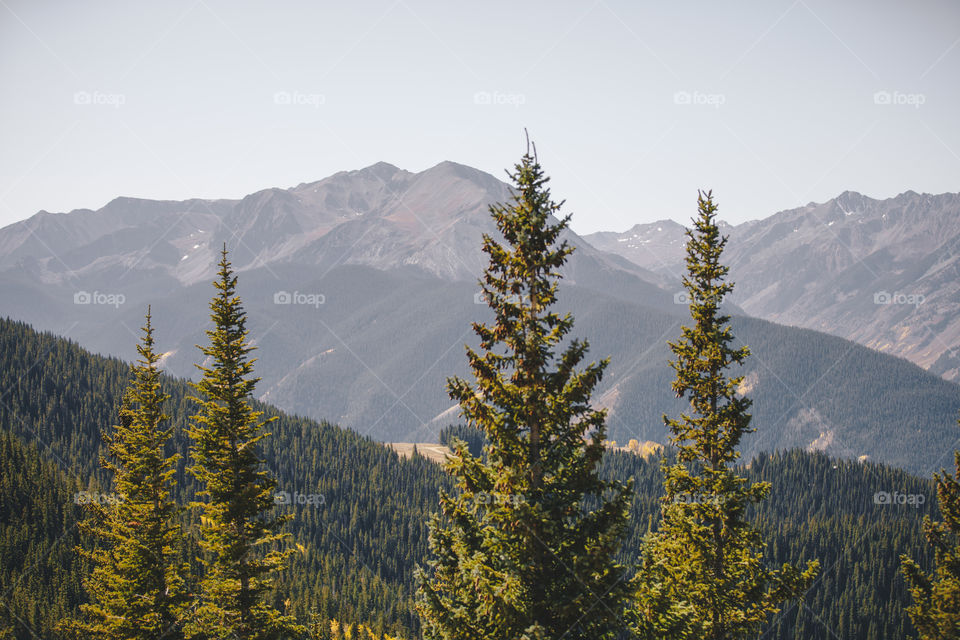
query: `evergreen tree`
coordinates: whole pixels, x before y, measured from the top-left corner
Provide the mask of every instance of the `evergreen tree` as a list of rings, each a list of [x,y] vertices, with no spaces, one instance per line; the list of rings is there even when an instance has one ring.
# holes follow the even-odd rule
[[[254,360],[247,357],[254,348],[247,342],[246,316],[236,292],[237,282],[224,245],[219,266],[219,278],[214,282],[217,292],[210,304],[213,329],[206,332],[211,344],[200,348],[210,366],[197,365],[203,374],[201,381],[193,385],[198,394],[191,399],[199,405],[199,413],[193,416],[189,431],[193,464],[189,471],[203,486],[198,495],[207,499],[192,504],[201,509],[200,542],[204,572],[200,585],[200,599],[188,630],[192,637],[229,638],[266,640],[306,631],[265,601],[292,550],[278,551],[278,545],[287,535],[280,530],[289,517],[273,516],[276,482],[264,468],[258,452],[260,441],[270,435],[263,429],[272,419],[260,421],[263,412],[252,409],[251,398],[258,379],[251,377]]]
[[[173,640],[183,637],[181,621],[190,600],[185,585],[186,564],[179,559],[183,541],[178,515],[179,510],[171,496],[178,454],[167,455],[165,450],[174,428],[165,425],[170,418],[162,412],[162,404],[169,396],[162,393],[149,306],[142,339],[137,348],[140,358],[132,368],[132,380],[124,393],[119,411],[120,424],[104,437],[109,456],[101,458],[101,466],[113,475],[113,492],[108,494],[93,492],[78,493],[78,498],[89,510],[89,517],[80,523],[82,528],[98,546],[79,551],[95,565],[85,584],[91,602],[81,606],[83,619],[68,622],[65,626],[87,638],[126,640]]]
[[[720,234],[711,193],[700,193],[694,228],[687,231],[685,288],[689,296],[693,327],[683,327],[681,340],[669,344],[677,360],[671,363],[677,375],[671,386],[679,398],[689,398],[691,415],[683,414],[677,419],[664,418],[678,453],[674,464],[663,463],[665,496],[662,501],[660,530],[647,536],[637,577],[637,600],[634,612],[635,631],[643,639],[690,638],[717,640],[754,637],[770,614],[777,612],[780,603],[800,596],[811,583],[820,568],[816,561],[809,562],[805,571],[786,564],[778,572],[763,565],[764,542],[758,529],[748,521],[747,508],[765,501],[771,491],[769,482],[748,483],[733,466],[739,455],[737,448],[743,435],[752,432],[748,411],[751,401],[737,393],[743,377],[727,378],[724,371],[734,364],[741,365],[749,353],[748,347],[734,347],[728,316],[721,314],[720,305],[734,285],[724,281],[729,269],[719,261],[727,239]]]
[[[76,493],[94,483],[109,489],[113,479],[97,464],[103,426],[113,424],[131,373],[129,364],[85,352],[74,343],[0,317],[0,387],[6,395],[0,405],[0,525],[0,629],[17,640],[67,640],[55,627],[86,601],[81,584],[90,571],[88,562],[72,552],[83,541],[75,523],[85,512],[74,504]],[[276,461],[304,487],[335,498],[319,508],[300,509],[290,528],[295,539],[311,552],[296,557],[272,596],[277,603],[290,599],[286,612],[308,621],[313,610],[321,619],[363,623],[377,632],[406,639],[422,637],[413,605],[413,567],[427,558],[427,515],[435,510],[438,490],[454,485],[441,467],[422,458],[404,459],[391,450],[351,431],[262,407],[270,415],[279,415],[263,454],[269,465]],[[923,515],[937,516],[935,498],[914,506],[876,507],[873,497],[878,487],[898,487],[903,494],[935,495],[935,483],[888,465],[829,458],[824,453],[796,450],[759,456],[738,467],[751,481],[770,481],[774,489],[755,517],[774,564],[815,557],[831,569],[808,590],[803,608],[785,609],[764,632],[763,640],[822,640],[829,630],[845,640],[873,640],[916,636],[905,609],[911,602],[907,582],[901,578],[901,554],[910,554],[922,568],[933,567],[933,552],[922,536]],[[636,492],[629,529],[620,556],[629,564],[639,552],[649,517],[658,510],[663,477],[656,459],[607,449],[600,471],[601,478],[633,479]],[[160,381],[171,398],[164,406],[174,426],[191,416],[188,381],[168,377]],[[189,482],[176,485],[174,495],[193,493]],[[176,426],[169,450],[183,449]],[[930,407],[918,396],[916,411]],[[465,440],[461,427],[447,430]]]
[[[902,555],[902,567],[913,601],[907,610],[921,640],[954,640],[960,638],[960,451],[954,451],[955,471],[952,476],[942,469],[940,474],[934,474],[939,509],[943,520],[936,522],[925,516],[923,524],[924,534],[934,553],[935,570],[933,575],[926,574],[914,559]]]
[[[627,585],[623,568],[614,559],[626,526],[631,494],[629,487],[599,479],[598,468],[605,448],[605,412],[590,408],[590,395],[603,374],[607,360],[578,369],[588,350],[588,342],[573,339],[559,356],[555,349],[573,327],[573,318],[549,310],[557,298],[559,271],[573,249],[558,239],[570,220],[551,221],[562,205],[553,203],[541,165],[529,148],[510,176],[515,186],[512,203],[492,206],[490,211],[506,244],[484,235],[483,250],[490,258],[481,286],[496,317],[493,325],[474,323],[482,352],[466,349],[475,384],[456,377],[448,381],[449,395],[458,402],[468,425],[482,430],[489,442],[480,456],[472,455],[463,441],[456,441],[454,455],[446,467],[456,481],[456,496],[441,492],[442,519],[435,515],[430,524],[431,572],[418,571],[418,606],[426,639],[601,639],[614,637],[620,629]]]

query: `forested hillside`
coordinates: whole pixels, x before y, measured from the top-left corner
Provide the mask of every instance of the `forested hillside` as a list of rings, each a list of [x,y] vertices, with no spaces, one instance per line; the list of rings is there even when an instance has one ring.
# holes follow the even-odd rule
[[[1,626],[15,638],[54,637],[53,625],[81,601],[80,579],[84,569],[71,550],[79,542],[75,524],[80,509],[74,499],[78,491],[104,491],[97,462],[101,429],[116,422],[115,411],[129,372],[126,363],[90,354],[58,336],[36,333],[25,324],[0,319],[0,454],[0,557]],[[412,611],[412,569],[426,557],[426,519],[436,509],[438,489],[448,483],[440,467],[418,456],[406,461],[379,444],[329,424],[282,414],[266,406],[267,413],[278,416],[263,454],[291,503],[293,541],[303,546],[272,599],[305,621],[313,611],[323,618],[367,622],[376,630],[414,638],[419,625]],[[747,476],[772,482],[771,499],[755,514],[769,543],[769,555],[777,564],[802,558],[820,558],[823,571],[803,603],[780,614],[769,637],[807,639],[826,637],[830,628],[846,639],[896,638],[906,636],[905,589],[899,573],[899,555],[925,556],[918,521],[932,509],[932,483],[891,467],[833,460],[823,455],[792,451],[756,457],[748,464]],[[620,557],[631,563],[636,557],[641,539],[655,515],[661,484],[658,461],[612,451],[603,462],[606,477],[635,479],[636,496],[631,527]],[[163,388],[172,395],[167,408],[179,430],[193,410],[184,399],[188,388],[182,380],[166,379]],[[189,495],[195,486],[181,468],[179,489]],[[923,496],[923,505],[897,504],[898,496]],[[297,496],[312,495],[321,498],[298,503]],[[177,447],[185,451],[182,434],[177,433]]]
[[[899,554],[905,553],[924,557],[928,554],[920,532],[920,519],[937,511],[928,504],[933,495],[932,483],[887,466],[832,459],[824,454],[794,450],[757,456],[745,466],[748,479],[768,481],[773,485],[770,500],[754,515],[768,539],[773,565],[813,557],[821,559],[822,573],[800,605],[781,612],[769,637],[785,640],[823,638],[827,629],[842,630],[841,638],[877,639],[906,636],[910,623],[905,613],[906,589],[900,573]],[[630,530],[621,554],[622,561],[634,562],[648,523],[654,525],[658,516],[657,501],[662,492],[662,478],[658,459],[645,458],[622,451],[609,451],[603,463],[604,476],[621,479],[634,478],[636,496]],[[480,450],[485,441],[476,432],[460,427],[450,427],[442,433],[445,443],[457,438],[466,441],[473,450]],[[900,495],[922,495],[922,506],[876,504],[895,492]]]
[[[63,610],[79,604],[79,577],[71,549],[79,541],[74,525],[81,509],[74,501],[76,490],[87,490],[92,496],[107,491],[98,462],[101,428],[116,423],[115,411],[128,376],[128,366],[117,360],[91,355],[65,339],[34,332],[24,324],[0,320],[0,420],[11,444],[3,449],[2,549],[17,549],[18,553],[4,553],[0,587],[11,610],[3,609],[0,616],[31,617],[36,622],[17,625],[17,638],[32,638],[30,628],[46,638]],[[426,554],[425,521],[435,505],[442,469],[420,457],[404,460],[391,450],[359,435],[330,425],[283,414],[266,406],[267,414],[280,416],[270,427],[274,435],[265,442],[264,455],[279,481],[278,490],[291,494],[291,505],[280,507],[295,514],[290,527],[304,552],[296,556],[275,598],[291,601],[292,611],[307,620],[309,611],[334,619],[365,621],[379,631],[417,628],[410,604],[412,595],[411,567]],[[171,396],[167,410],[177,428],[177,447],[186,452],[182,428],[194,410],[186,400],[187,384],[168,378],[164,386]],[[178,489],[189,495],[195,488],[191,477],[184,473],[181,460]],[[322,504],[296,504],[297,495],[322,495]],[[36,462],[22,451],[42,450]],[[3,617],[3,626],[14,626],[16,618]],[[26,514],[38,513],[37,517],[24,517],[24,502],[30,503]],[[56,608],[44,604],[60,601]]]

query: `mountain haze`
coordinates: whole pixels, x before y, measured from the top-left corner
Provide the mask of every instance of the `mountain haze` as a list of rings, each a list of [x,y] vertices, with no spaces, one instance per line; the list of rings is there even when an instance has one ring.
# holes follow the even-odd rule
[[[935,195],[905,192],[892,199],[876,200],[848,190],[830,201],[781,212],[768,218],[726,227],[730,238],[725,257],[736,285],[730,300],[752,315],[780,323],[831,333],[910,360],[936,374],[951,380],[960,380],[960,192]],[[639,225],[623,233],[594,233],[585,238],[599,248],[619,254],[640,266],[672,276],[682,272],[684,229],[673,221]]]
[[[510,199],[509,186],[486,173],[448,161],[415,175],[382,162],[361,170],[337,173],[325,179],[287,189],[266,189],[237,200],[156,201],[119,197],[97,211],[77,210],[65,215],[43,212],[0,230],[0,269],[29,271],[44,282],[81,284],[104,274],[148,273],[186,285],[212,279],[221,243],[227,242],[237,271],[294,263],[326,270],[338,264],[363,264],[383,270],[411,266],[444,279],[475,281],[486,263],[479,240],[482,233],[495,233],[487,206]],[[566,279],[591,281],[599,271],[619,272],[652,295],[657,289],[641,283],[664,284],[667,280],[616,255],[599,252],[570,231],[565,238],[580,249],[567,267]]]
[[[487,260],[480,250],[482,233],[497,234],[486,207],[510,197],[508,186],[486,173],[447,161],[417,174],[382,163],[287,189],[267,189],[238,200],[151,201],[119,197],[100,210],[38,215],[0,230],[0,313],[71,338],[95,352],[131,359],[145,308],[151,303],[164,368],[174,376],[195,377],[199,343],[204,342],[215,255],[225,242],[230,249],[257,354],[260,398],[290,412],[332,421],[383,441],[435,441],[439,429],[460,418],[444,390],[447,376],[467,374],[463,344],[476,344],[470,323],[491,318],[476,283]],[[826,335],[749,318],[733,305],[735,334],[753,348],[744,389],[755,399],[754,414],[759,433],[744,440],[745,454],[793,446],[891,463],[922,473],[954,443],[958,388],[905,362]],[[590,358],[612,358],[594,401],[610,409],[610,436],[624,444],[628,439],[667,441],[661,415],[683,409],[670,392],[667,340],[676,339],[687,316],[687,306],[675,300],[678,278],[663,266],[683,245],[669,242],[657,262],[637,266],[626,257],[597,249],[570,231],[566,239],[577,248],[566,267],[558,307],[577,317],[573,335],[591,340]]]

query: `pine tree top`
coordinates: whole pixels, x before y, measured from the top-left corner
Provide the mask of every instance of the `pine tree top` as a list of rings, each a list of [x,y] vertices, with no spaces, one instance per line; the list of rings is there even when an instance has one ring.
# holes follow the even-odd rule
[[[682,462],[700,461],[717,469],[739,458],[738,445],[744,434],[751,433],[749,408],[752,402],[738,393],[743,376],[727,377],[725,372],[733,365],[741,365],[750,352],[747,346],[733,347],[734,338],[729,323],[730,318],[722,312],[721,305],[733,288],[733,284],[725,280],[730,269],[719,261],[728,239],[721,234],[716,218],[718,209],[709,192],[698,192],[698,212],[693,222],[693,228],[687,230],[686,259],[688,270],[682,281],[689,298],[689,308],[693,326],[682,326],[680,341],[668,343],[676,358],[671,365],[677,375],[671,386],[677,397],[689,399],[691,413],[682,415],[679,419],[663,418],[673,434],[671,441],[678,450]]]
[[[484,235],[483,249],[489,256],[489,265],[480,284],[496,319],[491,323],[473,323],[481,348],[466,348],[473,379],[449,378],[448,390],[469,426],[482,430],[488,442],[480,456],[474,456],[459,439],[446,469],[456,478],[456,495],[440,495],[444,519],[436,518],[431,522],[432,578],[420,573],[419,609],[427,638],[438,639],[561,638],[591,640],[611,638],[619,627],[625,589],[624,571],[614,558],[624,531],[631,494],[627,487],[599,479],[598,466],[604,451],[606,411],[593,409],[589,399],[608,361],[581,366],[588,350],[587,341],[573,340],[561,351],[560,343],[573,327],[572,316],[554,311],[561,268],[573,248],[559,238],[571,218],[559,215],[560,205],[551,199],[546,177],[531,146],[509,175],[515,186],[510,202],[489,207],[503,241]]]

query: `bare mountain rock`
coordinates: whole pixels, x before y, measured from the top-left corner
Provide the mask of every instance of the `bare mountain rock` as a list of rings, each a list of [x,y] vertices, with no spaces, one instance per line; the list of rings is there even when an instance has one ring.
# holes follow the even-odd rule
[[[730,238],[727,255],[736,288],[731,301],[751,315],[785,324],[815,329],[844,337],[881,351],[909,359],[936,374],[952,380],[960,380],[960,192],[934,195],[908,192],[887,200],[875,200],[854,192],[846,192],[823,204],[815,203],[728,228]],[[646,268],[671,276],[682,271],[683,227],[666,221],[637,226],[621,234],[602,233],[587,235],[586,240],[607,251],[614,252]]]
[[[0,230],[0,313],[71,338],[93,351],[133,360],[144,310],[151,303],[164,369],[177,376],[196,376],[197,344],[203,343],[216,256],[224,242],[230,249],[258,358],[259,397],[291,412],[333,421],[387,442],[434,442],[439,429],[460,418],[444,390],[447,376],[467,374],[464,343],[476,345],[470,323],[491,319],[476,283],[487,261],[481,250],[482,234],[497,235],[487,207],[511,197],[507,185],[486,173],[448,161],[416,174],[382,163],[287,189],[266,189],[237,200],[155,201],[118,197],[100,210],[38,215]],[[742,390],[753,398],[757,433],[744,440],[745,455],[790,447],[812,447],[843,456],[866,456],[921,472],[952,444],[960,398],[955,386],[900,360],[831,336],[747,317],[733,306],[735,335],[753,348]],[[668,340],[676,338],[687,315],[686,303],[676,299],[683,245],[681,225],[666,222],[635,229],[618,254],[598,248],[571,232],[564,238],[577,248],[565,268],[558,309],[576,315],[575,336],[590,338],[592,359],[612,358],[594,400],[609,410],[610,436],[620,442],[667,442],[661,415],[684,410],[670,389]],[[762,272],[754,282],[737,271],[739,303],[799,325],[798,289],[815,300],[824,268],[831,273],[832,292],[852,305],[881,285],[893,294],[912,293],[904,283],[920,274],[946,291],[954,268],[949,244],[916,268],[909,257],[933,240],[918,234],[910,247],[890,247],[860,236],[870,225],[856,222],[855,213],[870,214],[873,201],[852,196],[836,207],[784,214],[772,224],[756,223],[732,228],[731,253],[737,270],[755,261]],[[849,225],[847,244],[820,242],[818,217]],[[872,296],[864,310],[910,314],[940,307],[940,292],[935,306],[874,305]],[[879,331],[875,338],[902,345],[917,335],[903,331],[892,338]],[[864,263],[888,279],[863,285]],[[743,250],[739,233],[759,247],[753,255]],[[805,245],[817,240],[816,258]],[[925,208],[910,215],[925,220]],[[929,320],[950,322],[950,314]]]

